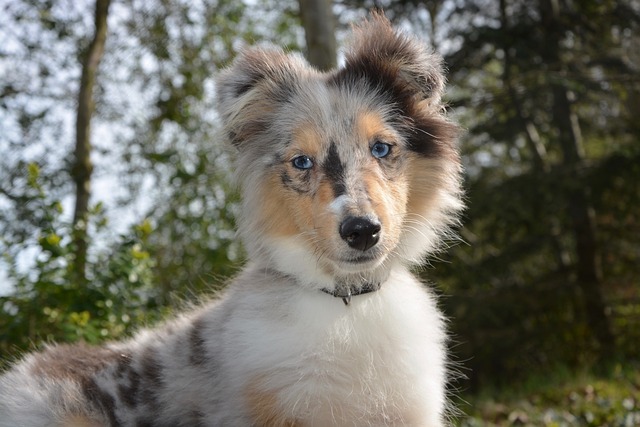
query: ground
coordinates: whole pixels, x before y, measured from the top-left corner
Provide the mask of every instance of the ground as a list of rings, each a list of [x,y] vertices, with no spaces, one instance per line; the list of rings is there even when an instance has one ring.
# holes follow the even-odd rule
[[[538,378],[531,383],[518,385],[512,390],[500,390],[493,393],[484,392],[476,396],[462,396],[466,402],[459,403],[460,409],[468,415],[460,417],[457,423],[458,427],[526,426],[564,427],[583,426],[632,427],[640,426],[640,365],[628,364],[618,364],[607,376],[597,376],[590,374],[579,374],[569,375],[566,371],[546,378]]]

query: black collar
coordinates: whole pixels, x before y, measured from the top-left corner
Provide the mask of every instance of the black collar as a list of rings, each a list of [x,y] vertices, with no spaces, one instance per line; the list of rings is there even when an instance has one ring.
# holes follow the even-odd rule
[[[380,283],[376,283],[364,282],[361,287],[343,286],[338,285],[333,291],[326,288],[321,288],[320,291],[334,297],[341,298],[345,305],[349,305],[353,296],[363,295],[374,292],[380,289],[381,285]],[[287,274],[271,268],[267,268],[263,271],[267,274],[281,275],[282,276],[289,277],[293,280],[295,280],[293,277]]]
[[[337,288],[332,291],[326,288],[319,289],[323,292],[334,297],[342,298],[344,304],[348,306],[350,304],[352,296],[356,296],[365,294],[377,291],[380,287],[380,284],[377,284],[365,282],[361,287],[352,289],[350,286],[345,288]]]

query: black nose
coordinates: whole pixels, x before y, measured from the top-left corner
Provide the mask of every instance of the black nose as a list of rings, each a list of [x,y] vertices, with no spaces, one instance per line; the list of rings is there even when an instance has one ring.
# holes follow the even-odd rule
[[[379,241],[381,226],[378,221],[363,217],[348,217],[341,223],[339,231],[342,238],[351,247],[358,250],[365,251],[374,246]]]

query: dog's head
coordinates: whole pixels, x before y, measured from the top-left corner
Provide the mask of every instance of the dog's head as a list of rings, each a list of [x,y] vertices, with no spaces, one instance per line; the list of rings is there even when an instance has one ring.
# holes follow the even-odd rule
[[[218,81],[219,110],[230,140],[237,150],[236,172],[242,189],[243,209],[239,223],[241,235],[251,258],[265,258],[283,272],[294,275],[304,284],[327,287],[340,282],[381,281],[395,262],[418,263],[426,253],[436,250],[461,209],[460,164],[456,143],[457,127],[446,119],[441,101],[444,84],[441,59],[415,38],[395,31],[382,15],[374,14],[372,18],[357,27],[343,68],[327,73],[316,72],[299,54],[288,54],[275,47],[251,48],[240,54],[231,67],[222,73]]]

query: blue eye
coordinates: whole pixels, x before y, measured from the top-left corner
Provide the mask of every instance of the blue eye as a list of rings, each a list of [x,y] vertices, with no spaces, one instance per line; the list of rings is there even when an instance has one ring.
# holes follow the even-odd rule
[[[313,162],[309,157],[305,155],[300,155],[302,156],[295,157],[292,161],[293,166],[298,169],[305,170],[311,169],[313,166]]]
[[[374,157],[379,158],[383,158],[387,156],[388,156],[391,151],[391,145],[386,143],[380,142],[375,142],[371,148],[371,152]]]

